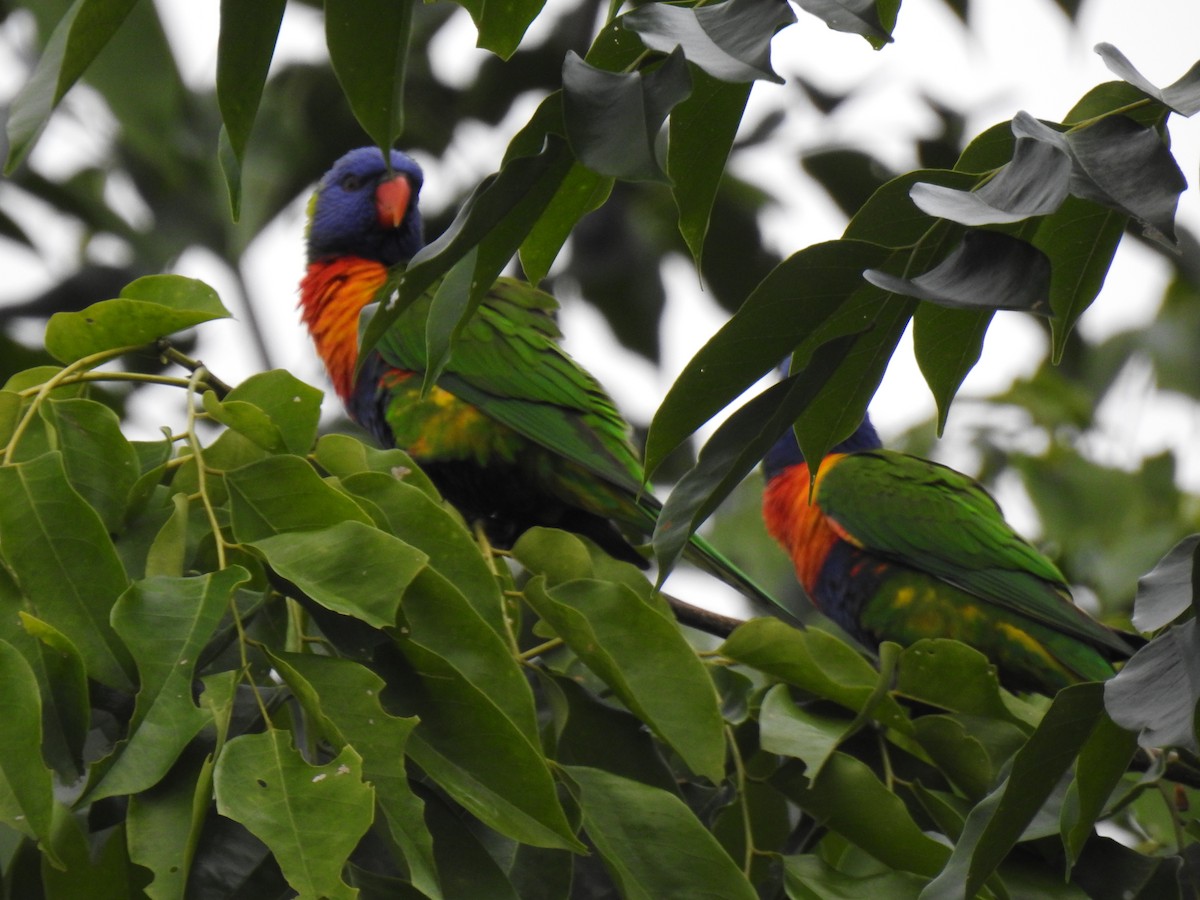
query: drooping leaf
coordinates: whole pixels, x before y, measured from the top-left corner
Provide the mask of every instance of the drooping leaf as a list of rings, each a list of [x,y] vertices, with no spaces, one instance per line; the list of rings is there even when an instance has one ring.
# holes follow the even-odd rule
[[[525,598],[595,673],[611,687],[618,698],[681,756],[691,770],[718,784],[723,778],[725,765],[724,725],[711,679],[671,616],[645,602],[626,586],[596,580],[572,580],[549,587],[542,575],[525,585]]]
[[[893,40],[891,33],[895,25],[897,12],[900,4],[898,0],[798,0],[798,5],[807,12],[822,19],[830,29],[863,36],[876,50],[880,49]]]
[[[814,855],[784,857],[784,877],[790,900],[847,900],[860,897],[886,897],[890,900],[916,900],[927,880],[905,871],[891,871],[859,875],[847,874],[833,868],[829,863]]]
[[[60,454],[52,452],[15,465],[0,466],[0,551],[34,613],[66,636],[78,648],[86,664],[89,676],[110,686],[126,689],[132,688],[134,667],[130,654],[108,621],[111,608],[129,583],[108,532],[95,510],[70,486]]]
[[[1200,111],[1200,63],[1193,65],[1186,74],[1169,86],[1161,89],[1156,86],[1138,71],[1123,53],[1110,43],[1104,42],[1096,45],[1095,50],[1101,57],[1108,68],[1121,78],[1180,114],[1189,117]]]
[[[45,343],[46,349],[61,362],[69,363],[96,353],[128,346],[138,346],[207,321],[230,316],[215,291],[203,282],[177,275],[152,275],[138,279],[123,288],[118,299],[100,301],[78,312],[59,312],[54,314],[47,325]]]
[[[139,674],[139,693],[126,740],[115,749],[111,758],[92,772],[94,787],[87,793],[91,800],[143,791],[155,785],[168,771],[188,743],[211,719],[210,713],[192,702],[192,681],[200,653],[211,638],[237,587],[251,577],[241,566],[232,567],[197,577],[155,577],[136,582],[119,598],[112,612],[112,625],[134,654]]]
[[[953,308],[988,309],[1014,309],[1049,315],[1049,294],[1051,263],[1044,253],[1026,242],[1002,233],[983,230],[969,230],[956,249],[932,270],[912,278],[899,277],[876,269],[865,271],[863,277],[881,289],[926,300]]]
[[[762,750],[799,759],[805,763],[807,773],[815,778],[832,753],[858,727],[855,719],[848,717],[836,717],[800,706],[793,702],[786,687],[776,684],[764,697],[758,719]]]
[[[54,110],[68,90],[83,74],[121,26],[137,0],[75,0],[54,29],[29,80],[11,103],[7,120],[8,152],[4,174],[10,174],[23,160],[37,140]]]
[[[537,285],[546,277],[556,257],[577,223],[586,215],[599,207],[608,199],[614,183],[613,179],[599,175],[579,163],[574,163],[564,178],[544,211],[530,230],[519,250],[521,266],[531,284]]]
[[[40,659],[45,673],[44,684],[39,686],[42,699],[43,754],[64,782],[73,782],[82,773],[85,744],[91,723],[91,705],[86,671],[78,650],[67,637],[44,621],[21,611],[19,615],[20,628],[37,641]],[[31,656],[26,652],[27,662]]]
[[[597,769],[571,766],[564,768],[576,791],[585,830],[595,845],[623,896],[645,898],[721,896],[725,900],[752,900],[758,895],[717,841],[680,799],[671,793]]]
[[[986,333],[994,314],[989,310],[954,309],[933,304],[923,303],[918,305],[913,317],[914,356],[937,404],[938,413],[937,426],[939,435],[944,430],[951,402],[968,374],[980,358]]]
[[[623,16],[620,21],[623,26],[636,32],[649,49],[669,55],[680,47],[686,59],[714,77],[727,82],[741,82],[762,79],[778,83],[783,82],[770,65],[770,41],[777,31],[796,21],[790,7],[767,0],[727,0],[713,5],[688,8],[657,4],[643,6]]]
[[[1132,619],[1134,625],[1140,632],[1152,632],[1173,621],[1191,607],[1196,597],[1197,579],[1200,575],[1196,570],[1195,563],[1196,552],[1200,545],[1200,534],[1194,534],[1183,539],[1162,558],[1152,571],[1139,578]]]
[[[206,757],[199,760],[188,760],[175,768],[151,791],[140,792],[130,796],[126,822],[130,861],[151,871],[155,879],[144,889],[151,900],[178,900],[185,897],[190,867],[200,835],[200,831],[211,800],[213,759]]]
[[[1075,767],[1075,777],[1068,789],[1068,794],[1062,809],[1061,833],[1065,850],[1072,863],[1077,860],[1085,844],[1093,835],[1095,823],[1105,811],[1108,801],[1124,775],[1137,746],[1136,734],[1117,726],[1108,716],[1102,716],[1078,755]]]
[[[325,34],[333,70],[359,124],[386,156],[404,127],[404,109],[403,98],[408,48],[412,23],[412,3],[389,0],[328,0],[325,5]]]
[[[567,137],[575,157],[598,174],[628,180],[667,181],[659,162],[655,142],[669,112],[691,92],[691,80],[683,53],[677,48],[656,69],[623,73],[607,71],[590,64],[572,51],[568,52],[563,64],[564,116]]]
[[[215,765],[214,782],[218,813],[239,822],[269,847],[292,888],[304,896],[351,900],[358,893],[342,880],[341,872],[352,850],[369,827],[374,815],[374,790],[362,780],[362,761],[351,747],[344,748],[334,759],[323,765],[310,765],[292,748],[290,733],[272,728],[264,733],[242,735],[227,742]]]
[[[42,727],[40,695],[36,678],[28,663],[18,650],[6,641],[0,641],[0,710],[6,726],[0,730],[0,819],[6,826],[41,842],[42,849],[57,861],[54,848],[50,840],[54,802],[52,773],[43,760],[41,751]]]
[[[460,0],[460,5],[470,13],[479,32],[478,46],[491,51],[504,59],[509,59],[516,50],[529,26],[542,10],[546,0],[509,0],[503,3],[488,2],[488,0]]]
[[[1197,702],[1200,698],[1200,637],[1194,619],[1188,619],[1169,628],[1135,653],[1116,676],[1105,683],[1105,708],[1114,722],[1126,729],[1138,733],[1140,744],[1145,747],[1179,746],[1196,752],[1199,748],[1194,721]]]
[[[284,533],[261,538],[247,544],[260,552],[273,570],[298,587],[306,595],[331,611],[351,616],[380,628],[394,625],[404,590],[428,563],[428,555],[387,533],[350,519],[322,529]]]
[[[233,220],[239,219],[241,192],[240,173],[250,132],[256,116],[287,0],[269,0],[265,2],[243,3],[238,0],[222,0],[220,14],[221,26],[217,49],[216,93],[227,140],[236,162],[236,167],[224,169],[230,196]]]

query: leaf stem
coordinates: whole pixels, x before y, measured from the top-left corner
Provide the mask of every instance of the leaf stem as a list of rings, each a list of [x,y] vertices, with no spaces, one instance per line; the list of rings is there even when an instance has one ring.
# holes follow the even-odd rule
[[[746,792],[746,784],[747,778],[744,762],[731,727],[726,723],[725,730],[734,767],[738,798],[742,820],[744,845],[743,864],[743,873],[749,881],[751,875],[751,870],[755,849],[748,798]]]

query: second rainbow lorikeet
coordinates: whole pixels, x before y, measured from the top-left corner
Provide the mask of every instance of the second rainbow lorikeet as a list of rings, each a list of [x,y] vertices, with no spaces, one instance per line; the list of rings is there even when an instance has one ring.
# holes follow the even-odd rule
[[[660,505],[642,489],[642,466],[630,442],[629,427],[599,384],[560,348],[554,297],[514,279],[500,278],[459,335],[450,360],[432,388],[423,394],[422,382],[427,363],[425,328],[432,290],[405,311],[358,369],[359,316],[387,279],[390,267],[405,265],[424,244],[417,200],[424,176],[412,158],[393,149],[389,162],[372,146],[346,153],[321,180],[309,205],[308,266],[299,291],[302,316],[346,410],[383,445],[403,448],[427,473],[445,497],[469,519],[482,522],[493,542],[508,547],[524,530],[541,524],[588,536],[611,555],[646,568],[647,563],[628,540],[651,532]],[[689,558],[752,597],[769,601],[770,597],[697,538],[690,547]]]
[[[973,479],[943,465],[884,448],[868,418],[852,436],[832,449],[821,463],[814,482],[790,428],[765,456],[764,518],[769,532],[791,556],[800,582],[818,609],[869,647],[888,640],[907,646],[922,638],[954,638],[981,650],[997,667],[1002,681],[1011,688],[1050,693],[1075,682],[1107,679],[1114,674],[1113,661],[1127,658],[1135,650],[1123,636],[1095,621],[1075,605],[1059,568],[1010,528],[992,497]]]

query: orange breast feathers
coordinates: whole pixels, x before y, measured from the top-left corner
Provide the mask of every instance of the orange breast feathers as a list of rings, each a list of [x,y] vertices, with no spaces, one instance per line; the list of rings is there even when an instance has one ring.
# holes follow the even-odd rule
[[[356,257],[341,257],[332,260],[310,263],[300,286],[300,307],[302,321],[307,327],[338,394],[345,402],[353,392],[355,367],[357,362],[359,314],[363,308],[374,300],[376,293],[386,280],[388,268],[377,262]]]
[[[855,543],[837,523],[823,514],[818,505],[809,502],[819,494],[822,477],[844,454],[833,454],[826,456],[810,495],[810,473],[806,463],[789,467],[770,481],[765,488],[763,502],[764,521],[768,531],[783,547],[793,561],[798,579],[811,597],[822,567],[831,549],[840,541]]]

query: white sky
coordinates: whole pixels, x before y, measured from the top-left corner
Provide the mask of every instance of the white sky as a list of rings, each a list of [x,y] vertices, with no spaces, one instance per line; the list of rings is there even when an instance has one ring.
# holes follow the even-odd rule
[[[752,96],[748,125],[782,104],[793,107],[778,141],[741,159],[738,174],[767,188],[781,200],[764,221],[769,241],[783,254],[839,236],[845,222],[821,190],[798,174],[797,155],[805,149],[842,144],[866,148],[900,171],[914,167],[912,140],[937,128],[931,114],[917,98],[923,93],[956,110],[972,110],[966,133],[975,134],[1022,109],[1045,119],[1059,119],[1087,89],[1112,77],[1091,49],[1099,41],[1113,42],[1153,81],[1163,86],[1178,78],[1200,56],[1193,38],[1200,24],[1197,0],[1086,0],[1076,28],[1047,0],[972,0],[972,29],[968,34],[940,0],[908,0],[901,10],[895,43],[876,53],[859,37],[835,33],[806,13],[774,39],[773,64],[783,77],[799,75],[832,91],[858,88],[852,101],[827,119],[798,106],[793,89],[759,82]],[[687,361],[726,317],[703,292],[688,261],[680,259],[667,268],[670,297],[664,325],[664,362],[661,371],[621,350],[594,309],[567,299],[563,320],[569,350],[602,379],[630,419],[644,423]],[[273,362],[320,386],[326,382],[295,315],[295,287],[302,270],[302,197],[298,200],[263,233],[247,256],[243,274],[271,336]],[[1200,425],[1193,405],[1168,396],[1147,404],[1153,386],[1133,374],[1123,385],[1093,450],[1106,461],[1133,464],[1147,451],[1198,446]],[[1164,264],[1135,243],[1125,241],[1101,296],[1079,325],[1086,337],[1098,338],[1152,319],[1166,274]],[[495,168],[508,137],[522,125],[537,98],[529,98],[495,132],[465,125],[442,160],[421,159],[430,172],[422,201],[429,207],[444,205],[457,186],[472,184]],[[982,361],[964,385],[963,396],[993,393],[1036,366],[1047,350],[1038,328],[1020,313],[999,313],[989,333]],[[201,87],[214,83],[218,4],[181,4],[158,2],[188,82]],[[933,405],[905,340],[871,409],[885,437],[932,414]],[[76,88],[31,160],[45,173],[74,168],[102,136],[80,127],[70,110],[94,111],[97,102]],[[18,299],[51,282],[74,262],[70,233],[42,245],[43,260],[0,245],[7,273],[0,300]],[[232,382],[257,369],[257,356],[237,321],[204,327],[201,352],[214,371]],[[474,48],[474,28],[462,10],[430,48],[441,74],[450,79],[465,77],[486,54]],[[1174,152],[1192,183],[1180,206],[1180,220],[1200,232],[1200,204],[1195,185],[1200,154],[1200,121],[1171,118]],[[290,4],[276,61],[325,57],[319,12]],[[242,303],[232,279],[202,253],[187,253],[176,270],[210,281],[236,313]],[[19,64],[0,41],[0,98],[20,84]],[[1200,491],[1200,458],[1182,456],[1181,479]],[[970,414],[965,403],[951,414],[946,453],[953,458],[956,422]],[[549,23],[565,3],[551,0],[542,16]],[[4,29],[20,34],[21,18],[13,17]],[[37,222],[40,210],[27,209],[21,220]]]

